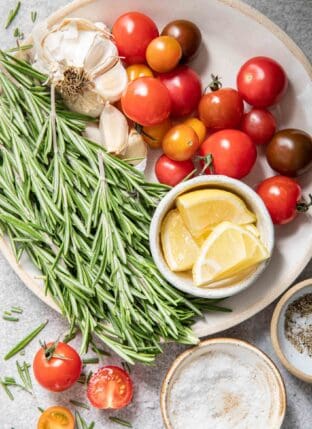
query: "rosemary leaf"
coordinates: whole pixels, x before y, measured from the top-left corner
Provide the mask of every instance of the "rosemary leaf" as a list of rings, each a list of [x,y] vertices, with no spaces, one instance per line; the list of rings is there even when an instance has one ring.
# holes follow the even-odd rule
[[[84,408],[88,410],[90,409],[88,405],[82,402],[74,400],[70,400],[69,402],[73,405],[77,407]]]
[[[7,20],[4,27],[6,30],[9,27],[17,15],[19,11],[21,4],[21,3],[19,0],[18,2],[14,9],[11,9],[8,15]]]
[[[131,423],[125,420],[121,419],[117,417],[109,417],[109,421],[110,420],[113,422],[122,426],[131,428],[133,427]]]
[[[37,19],[37,15],[38,15],[36,11],[31,11],[31,21],[34,23]]]

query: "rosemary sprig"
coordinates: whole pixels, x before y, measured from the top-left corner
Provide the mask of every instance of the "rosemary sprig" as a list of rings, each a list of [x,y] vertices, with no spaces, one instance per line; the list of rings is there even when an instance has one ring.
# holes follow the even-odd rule
[[[37,18],[38,15],[36,11],[31,11],[31,20],[34,24],[37,19]]]
[[[87,424],[85,420],[82,417],[78,411],[75,412],[76,429],[94,429],[95,425],[94,421],[89,424]]]
[[[133,427],[131,423],[127,421],[117,417],[109,417],[109,421],[110,420],[113,422],[125,427],[131,428]]]
[[[15,7],[15,8],[10,10],[8,16],[7,20],[4,27],[6,30],[9,27],[17,15],[19,11],[21,4],[21,3],[19,0],[18,2]]]

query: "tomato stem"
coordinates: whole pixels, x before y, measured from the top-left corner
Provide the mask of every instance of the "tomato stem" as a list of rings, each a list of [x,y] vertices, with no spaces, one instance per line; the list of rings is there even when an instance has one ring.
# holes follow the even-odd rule
[[[304,199],[297,203],[296,210],[297,208],[297,212],[302,213],[303,213],[307,212],[312,205],[312,194],[308,194],[309,200],[307,203]]]
[[[155,142],[158,140],[152,136],[144,131],[143,128],[143,126],[137,123],[134,123],[134,128],[139,134],[144,136]]]
[[[203,167],[200,170],[197,166],[197,175],[199,176],[205,174],[206,170],[209,169],[209,172],[214,175],[213,159],[212,153],[211,155],[210,153],[204,156],[196,156],[196,158],[195,159],[199,161],[204,161]]]
[[[217,75],[211,74],[212,81],[208,84],[209,85],[205,88],[204,92],[205,94],[208,90],[209,89],[213,92],[214,92],[222,88],[222,84],[220,79],[222,79]]]

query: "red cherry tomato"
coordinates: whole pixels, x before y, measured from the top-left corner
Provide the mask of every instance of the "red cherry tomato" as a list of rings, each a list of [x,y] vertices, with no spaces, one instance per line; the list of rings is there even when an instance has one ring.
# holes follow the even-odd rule
[[[87,390],[87,397],[93,406],[100,409],[119,409],[125,407],[131,402],[133,394],[133,384],[129,374],[122,369],[116,366],[105,366],[98,370],[90,379]]]
[[[51,347],[56,343],[48,343],[46,348],[41,348],[36,354],[33,363],[33,368],[35,377],[40,385],[51,391],[58,392],[63,391],[69,388],[79,379],[82,368],[82,363],[79,355],[71,346],[65,343],[60,342],[56,344],[55,350],[51,354]]]
[[[113,26],[112,31],[113,36],[118,49],[119,55],[124,58],[127,65],[143,63],[145,62],[145,54],[148,44],[159,35],[159,34],[156,24],[147,16],[138,12],[128,12],[117,19]]]
[[[159,182],[165,184],[169,186],[175,186],[183,180],[194,171],[195,168],[193,163],[191,160],[181,161],[175,161],[171,159],[165,155],[162,155],[157,161],[155,166],[155,170],[156,176]]]
[[[201,97],[201,84],[200,79],[196,72],[187,66],[182,66],[171,72],[159,75],[160,80],[167,88],[171,97],[172,105],[171,115],[176,118],[190,115],[197,107]]]
[[[243,116],[241,124],[241,130],[247,134],[256,144],[261,145],[269,143],[276,131],[276,121],[272,113],[267,110],[254,108]]]
[[[239,71],[237,78],[237,84],[238,90],[245,101],[256,107],[268,107],[278,102],[286,90],[288,81],[285,72],[279,63],[272,59],[267,57],[255,57],[246,62]]]
[[[135,122],[145,126],[149,126],[161,123],[163,121],[170,115],[171,103],[169,93],[164,84],[156,78],[150,77],[142,77],[130,82],[126,90],[122,96],[121,101],[122,109],[126,116]]]
[[[256,146],[246,134],[238,130],[222,130],[213,134],[205,140],[200,149],[200,156],[206,156],[211,154],[213,159],[213,167],[215,174],[220,174],[239,179],[247,175],[252,168],[256,160],[257,155]],[[210,170],[205,171],[209,174]]]
[[[205,94],[201,99],[198,107],[200,119],[203,121],[207,128],[219,129],[230,128],[235,128],[239,126],[244,110],[243,100],[236,90],[229,88],[224,88]]]
[[[301,189],[298,183],[294,180],[285,176],[275,176],[262,181],[257,188],[257,192],[263,200],[270,214],[274,224],[285,224],[293,220],[297,214],[297,204],[301,197]]]

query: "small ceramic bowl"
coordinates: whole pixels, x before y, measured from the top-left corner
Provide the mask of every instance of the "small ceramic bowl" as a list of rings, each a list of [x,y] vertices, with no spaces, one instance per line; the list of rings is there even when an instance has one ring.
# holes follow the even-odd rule
[[[189,415],[200,408],[202,413],[206,408],[205,404],[196,404],[191,401],[198,391],[202,392],[202,397],[208,408],[211,404],[209,398],[215,395],[218,400],[217,409],[210,414],[209,407],[208,418],[214,418],[216,427],[229,427],[229,422],[235,422],[235,427],[250,427],[250,421],[259,423],[255,426],[267,429],[280,429],[286,413],[286,393],[283,380],[276,366],[267,355],[253,345],[241,340],[230,338],[215,338],[200,342],[199,345],[184,352],[175,360],[166,375],[162,385],[160,397],[161,410],[164,423],[166,429],[182,429],[181,420],[185,421],[193,417]],[[225,359],[230,359],[233,372],[230,374],[228,369],[222,369],[222,364],[218,366],[215,373],[207,374],[207,380],[212,380],[204,386],[199,385],[204,378],[203,374],[197,376],[196,361],[205,356],[207,360],[207,371],[211,370],[211,366],[216,365],[216,358],[219,363],[223,355]],[[184,378],[186,386],[183,399],[175,397],[177,383],[183,383]],[[243,368],[247,371],[246,377],[250,380],[250,384],[239,381],[238,367]],[[248,400],[248,388],[255,391],[250,404]],[[191,381],[186,378],[192,373],[194,385],[190,386]],[[213,392],[209,392],[210,383],[216,383]],[[194,421],[191,427],[202,427],[199,422]],[[184,413],[183,417],[180,411],[175,408],[176,404]],[[185,398],[186,404],[181,403]],[[266,421],[261,422],[261,418]]]
[[[178,289],[189,294],[200,297],[214,299],[228,297],[241,292],[249,286],[258,278],[269,262],[269,259],[259,265],[250,271],[242,279],[236,279],[235,283],[230,279],[216,283],[211,287],[196,287],[193,283],[192,277],[190,273],[180,272],[172,272],[165,261],[161,245],[160,236],[161,225],[166,214],[175,206],[175,202],[178,196],[184,193],[200,189],[217,188],[231,192],[242,198],[250,210],[257,216],[257,227],[259,231],[261,239],[271,255],[274,245],[274,228],[269,214],[262,200],[254,190],[241,181],[224,176],[218,175],[201,176],[179,184],[166,194],[159,204],[153,216],[150,228],[150,247],[153,258],[159,270],[166,279]]]
[[[290,289],[282,296],[275,309],[272,317],[271,326],[271,338],[274,349],[279,359],[288,371],[298,378],[308,383],[312,383],[312,358],[304,353],[300,353],[291,343],[286,337],[284,325],[285,325],[285,314],[289,304],[290,304],[299,298],[309,293],[312,293],[312,278],[299,283]]]

